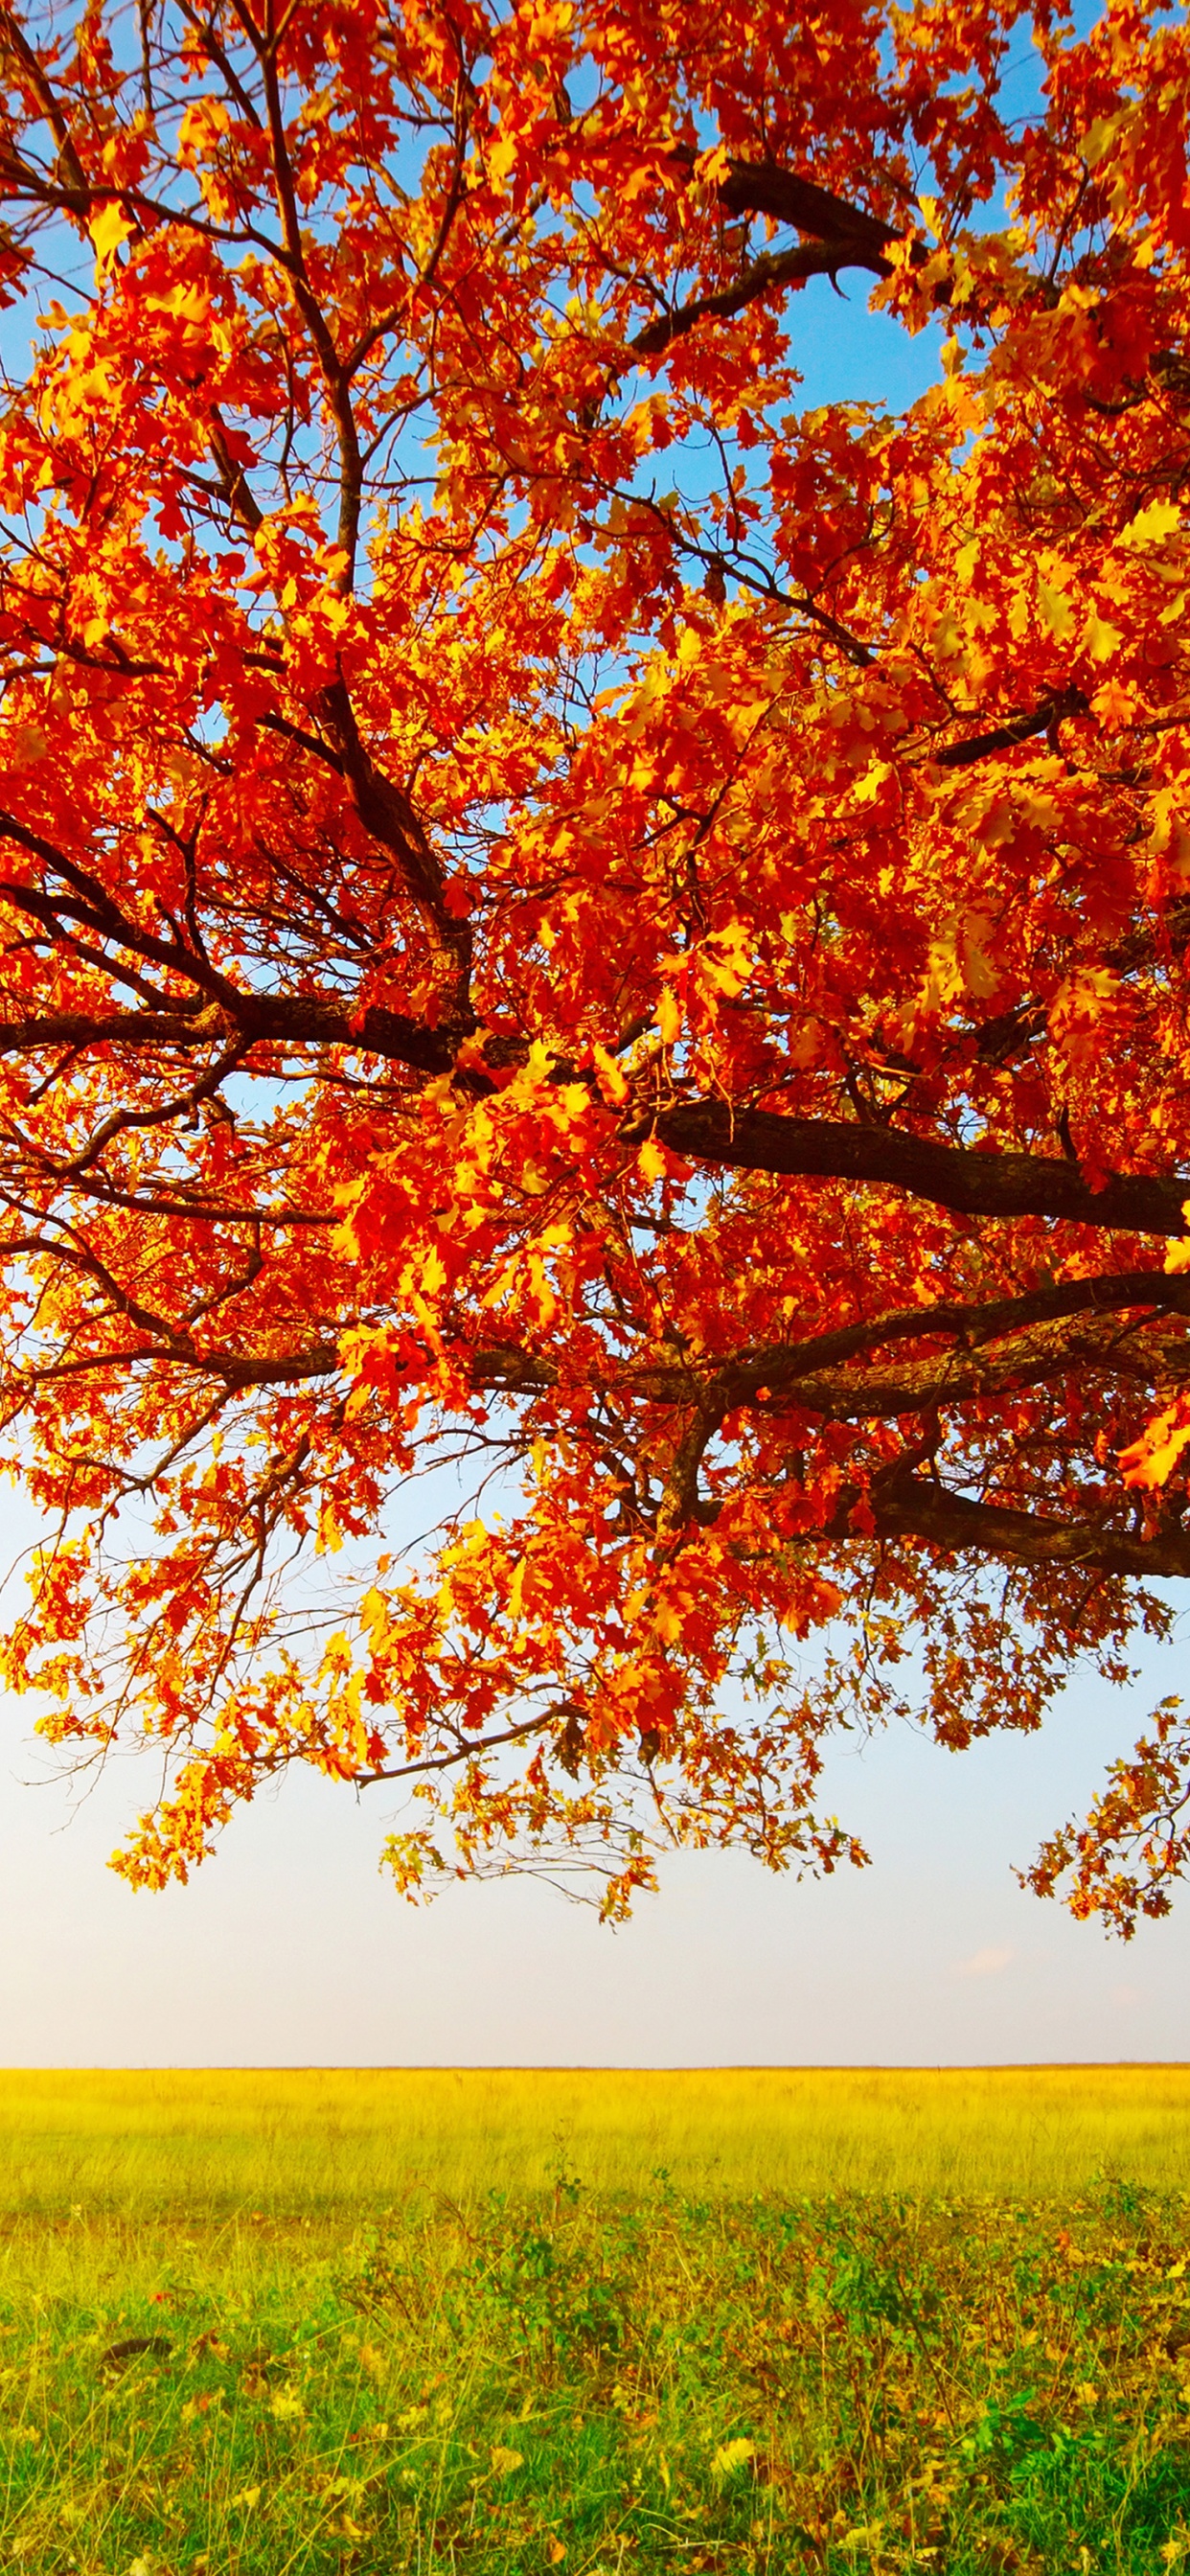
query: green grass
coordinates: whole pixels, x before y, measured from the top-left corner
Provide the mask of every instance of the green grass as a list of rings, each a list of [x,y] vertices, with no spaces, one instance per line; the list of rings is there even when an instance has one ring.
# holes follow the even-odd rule
[[[8,2186],[0,2246],[0,2570],[36,2576],[445,2576],[629,2575],[657,2570],[928,2570],[963,2576],[1030,2568],[1152,2576],[1190,2559],[1190,2198],[1182,2168],[1188,2087],[1180,2069],[939,2077],[12,2077],[0,2080],[0,2155]],[[1049,2190],[1005,2189],[1003,2161],[1014,2122],[1023,2167],[1050,2172]],[[1059,2193],[1051,2175],[1063,2105],[1080,2164]],[[829,2188],[788,2179],[819,2171],[832,2137],[853,2163]],[[855,2188],[876,2154],[879,2112],[886,2122],[885,2189]],[[1038,2103],[1039,2137],[1026,2153],[1030,2085]],[[938,2184],[939,2162],[967,2178],[961,2191]],[[1128,2173],[1128,2100],[1140,2166]],[[646,2164],[661,2142],[670,2172]]]

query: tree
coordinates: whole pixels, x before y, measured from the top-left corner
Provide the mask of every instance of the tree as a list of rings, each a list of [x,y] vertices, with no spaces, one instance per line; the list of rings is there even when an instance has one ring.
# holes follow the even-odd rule
[[[1132,1633],[1163,1628],[1190,1561],[1190,1129],[1187,562],[1190,34],[1151,0],[1117,0],[1085,36],[1057,0],[761,7],[747,0],[108,0],[2,7],[7,381],[3,425],[2,1185],[6,1452],[46,1525],[5,1653],[8,1682],[49,1694],[42,1730],[81,1764],[143,1741],[163,1786],[116,1865],[141,1885],[183,1876],[253,1786],[292,1762],[413,1795],[385,1855],[407,1891],[452,1868],[595,1866],[616,1915],[668,1840],[743,1843],[776,1867],[864,1857],[813,1801],[825,1733],[911,1707],[945,1745],[1037,1723],[1079,1656],[1123,1680]],[[1027,1875],[1121,1927],[1164,1909],[1186,1851],[1190,1740],[1170,1700],[1083,1827],[1058,1830]],[[941,339],[936,381],[903,414],[853,402],[799,410],[799,326],[813,277]]]

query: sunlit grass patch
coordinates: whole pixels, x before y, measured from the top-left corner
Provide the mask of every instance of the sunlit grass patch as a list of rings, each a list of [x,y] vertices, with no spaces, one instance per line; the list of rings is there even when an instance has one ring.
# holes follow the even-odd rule
[[[231,2211],[157,2191],[133,2214],[131,2178],[162,2171],[134,2130],[122,2176],[110,2129],[97,2128],[115,2206],[73,2201],[10,2212],[0,2244],[0,2570],[38,2576],[476,2576],[628,2576],[628,2571],[935,2570],[953,2576],[1068,2569],[1076,2576],[1158,2576],[1190,2559],[1190,2194],[1109,2174],[1064,2193],[735,2189],[718,2182],[705,2135],[685,2144],[697,2187],[639,2165],[654,2152],[669,2078],[651,2078],[652,2138],[604,2132],[605,2169],[596,2189],[571,2145],[552,2145],[543,2180],[492,2181],[465,2122],[444,2182],[415,2164],[386,2206],[361,2181],[403,2176],[393,2141],[358,2159],[358,2195],[335,2206],[315,2138],[303,2204],[279,2207],[275,2176],[301,2167],[261,2078],[274,2189],[248,2161],[232,2169],[257,2192]],[[1026,2096],[1016,2080],[986,2077],[984,2098],[1002,2087],[998,2155]],[[195,2168],[175,2092],[166,2102],[183,2186]],[[536,2156],[542,2096],[530,2093],[521,2146]],[[724,2155],[733,2094],[724,2078],[716,2154]],[[214,2126],[199,2140],[209,2178],[218,2170]],[[840,2080],[826,2107],[839,2120],[847,2093]]]
[[[1180,2065],[941,2070],[754,2069],[654,2072],[571,2070],[381,2070],[23,2071],[0,2075],[0,2206],[10,2211],[126,2210],[139,2220],[156,2205],[206,2212],[378,2209],[414,2192],[546,2189],[564,2149],[594,2191],[639,2191],[660,2168],[679,2189],[739,2197],[758,2191],[829,2193],[864,2191],[1061,2194],[1117,2171],[1151,2188],[1190,2189],[1190,2069]]]

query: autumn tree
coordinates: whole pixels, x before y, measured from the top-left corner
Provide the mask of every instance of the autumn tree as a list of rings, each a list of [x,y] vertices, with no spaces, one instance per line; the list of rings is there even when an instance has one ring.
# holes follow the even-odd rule
[[[1,11],[4,209],[0,1130],[6,1450],[44,1529],[6,1644],[7,1681],[45,1695],[42,1730],[81,1764],[143,1741],[163,1788],[116,1864],[141,1885],[187,1874],[239,1800],[293,1761],[404,1804],[385,1853],[401,1887],[518,1861],[602,1870],[606,1911],[621,1912],[667,1842],[740,1843],[779,1868],[863,1856],[814,1800],[825,1735],[909,1709],[947,1745],[1038,1723],[1078,1657],[1123,1680],[1136,1630],[1162,1631],[1190,1564],[1190,845],[1184,494],[1190,465],[1188,26],[1149,0],[1116,0],[1085,35],[1059,0],[822,0],[138,0],[38,0]],[[1058,1830],[1029,1875],[1121,1925],[1160,1911],[1189,1847],[1190,1735],[1168,1701],[1085,1825]],[[818,278],[939,354],[910,408],[804,403],[806,286]]]

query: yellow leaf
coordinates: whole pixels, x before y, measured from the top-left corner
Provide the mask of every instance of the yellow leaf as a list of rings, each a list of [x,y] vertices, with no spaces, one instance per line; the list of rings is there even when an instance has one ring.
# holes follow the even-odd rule
[[[229,2501],[231,2507],[250,2511],[256,2507],[260,2499],[262,2488],[258,2485],[244,2488],[232,2495]]]
[[[657,1008],[657,1019],[659,1031],[663,1044],[668,1045],[675,1043],[681,1028],[681,1011],[677,996],[669,986],[665,986],[660,995]]]
[[[489,149],[487,158],[489,176],[496,185],[501,186],[516,162],[518,148],[516,138],[505,133],[499,136]]]
[[[1129,547],[1144,548],[1159,543],[1180,529],[1182,512],[1179,503],[1169,497],[1154,499],[1130,521],[1122,532],[1121,542]]]
[[[664,1153],[655,1138],[649,1137],[640,1148],[638,1162],[643,1178],[649,1182],[661,1181],[665,1176],[666,1164]]]
[[[1117,680],[1106,681],[1092,696],[1090,702],[1093,713],[1106,725],[1129,724],[1137,713],[1137,703],[1131,691]]]
[[[1111,1004],[1118,985],[1118,975],[1110,968],[1081,967],[1064,980],[1051,1001],[1048,1014],[1050,1029],[1071,1063],[1086,1063],[1104,1043],[1105,1033],[1101,1025],[1105,1008]]]
[[[194,329],[202,328],[208,324],[210,316],[210,304],[208,292],[204,286],[182,281],[165,296],[148,299],[149,309],[166,313],[173,318]]]
[[[365,1595],[359,1605],[359,1624],[367,1630],[372,1653],[379,1653],[388,1642],[392,1634],[388,1600],[374,1585]]]
[[[713,2456],[711,2465],[713,2477],[724,2480],[756,2457],[756,2444],[746,2437],[738,2437],[718,2447]]]
[[[1093,611],[1088,614],[1081,637],[1082,646],[1093,661],[1106,661],[1118,650],[1124,640],[1122,631],[1101,618]]]
[[[1171,1275],[1190,1269],[1190,1231],[1182,1240],[1171,1243],[1165,1256],[1164,1267],[1165,1273]],[[1183,1202],[1182,1212],[1190,1229],[1190,1201]]]
[[[1082,156],[1088,169],[1094,169],[1110,150],[1126,122],[1126,115],[1122,112],[1114,116],[1098,118],[1093,123],[1082,141]]]
[[[183,114],[178,131],[179,157],[187,167],[194,153],[209,148],[230,126],[229,112],[223,102],[214,98],[204,98],[190,104]]]
[[[510,2475],[523,2465],[523,2454],[503,2445],[498,2444],[492,2447],[491,2458],[492,2474],[499,2476]]]
[[[1055,799],[1046,795],[1025,791],[1016,803],[1016,811],[1021,820],[1033,823],[1041,830],[1051,830],[1059,826],[1063,820],[1062,808]]]
[[[1164,1484],[1183,1451],[1190,1442],[1190,1420],[1185,1418],[1185,1401],[1179,1400],[1149,1423],[1141,1436],[1118,1454],[1125,1485],[1155,1489]]]
[[[616,1105],[626,1098],[629,1086],[620,1065],[605,1047],[597,1042],[593,1049],[594,1060],[600,1079],[600,1086],[605,1098]]]
[[[111,201],[90,219],[88,227],[99,263],[103,265],[109,262],[135,228],[116,201]]]
[[[995,924],[984,911],[972,911],[963,920],[960,937],[960,949],[964,984],[973,998],[986,999],[996,991],[999,979],[988,953],[989,942],[994,934]]]
[[[752,970],[752,938],[746,926],[738,922],[730,922],[716,932],[699,954],[697,964],[699,978],[705,990],[720,992],[730,999],[737,995],[747,981]]]
[[[1074,612],[1070,602],[1062,591],[1052,588],[1043,582],[1039,582],[1037,595],[1040,614],[1052,635],[1059,640],[1065,638],[1071,631],[1075,623]]]
[[[711,148],[701,157],[697,166],[699,177],[704,180],[717,183],[725,177],[731,166],[727,146],[722,142]]]

